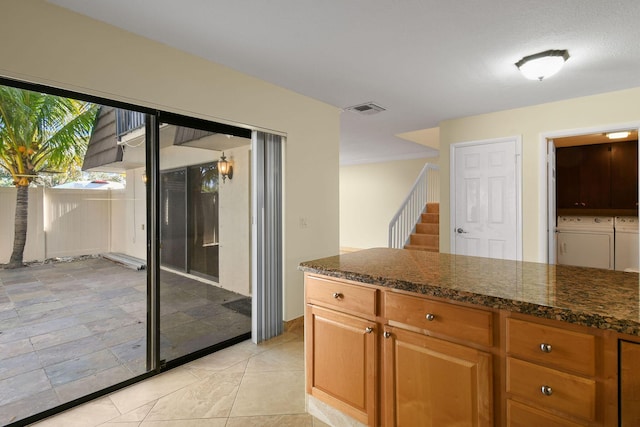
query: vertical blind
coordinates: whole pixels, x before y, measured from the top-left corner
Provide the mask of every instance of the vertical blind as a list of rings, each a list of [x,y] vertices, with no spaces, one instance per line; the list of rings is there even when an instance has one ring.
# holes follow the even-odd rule
[[[252,137],[252,159],[254,164],[252,225],[254,242],[252,258],[253,270],[252,297],[253,311],[252,340],[257,343],[281,334],[283,329],[283,296],[282,281],[283,277],[282,258],[282,137],[276,135],[255,131]]]

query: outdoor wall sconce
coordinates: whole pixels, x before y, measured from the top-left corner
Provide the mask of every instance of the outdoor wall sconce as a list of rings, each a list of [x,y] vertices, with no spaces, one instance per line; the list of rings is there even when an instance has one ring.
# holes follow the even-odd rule
[[[227,161],[225,156],[223,152],[217,166],[220,174],[222,177],[224,183],[226,178],[229,178],[231,181],[233,174],[233,167],[231,163]]]

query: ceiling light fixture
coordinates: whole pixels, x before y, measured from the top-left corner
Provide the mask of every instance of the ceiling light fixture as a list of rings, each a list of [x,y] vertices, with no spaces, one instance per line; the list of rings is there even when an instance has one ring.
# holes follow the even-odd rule
[[[611,132],[606,134],[607,138],[612,139],[620,139],[627,138],[630,134],[630,132],[628,131],[621,131],[617,132]]]
[[[567,50],[549,50],[524,57],[515,64],[517,67],[527,79],[543,81],[542,80],[556,74],[562,67],[569,57],[569,54]]]

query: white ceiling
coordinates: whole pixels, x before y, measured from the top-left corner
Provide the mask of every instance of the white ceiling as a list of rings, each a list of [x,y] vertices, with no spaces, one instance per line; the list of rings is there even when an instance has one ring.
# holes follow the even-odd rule
[[[348,164],[426,156],[438,153],[432,149],[400,138],[397,134],[435,127],[443,120],[640,86],[640,1],[636,0],[389,0],[99,0],[48,0],[53,3],[243,72],[341,108],[372,101],[386,108],[384,112],[369,117],[345,110],[341,119],[341,164]],[[559,74],[543,82],[525,80],[514,65],[521,57],[549,49],[568,49],[571,57]]]

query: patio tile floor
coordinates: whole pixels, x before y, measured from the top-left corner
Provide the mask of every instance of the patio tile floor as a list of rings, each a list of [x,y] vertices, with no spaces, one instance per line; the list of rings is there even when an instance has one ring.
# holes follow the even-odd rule
[[[34,265],[21,269],[0,271],[0,425],[4,425],[120,382],[146,371],[146,272],[133,270],[102,258],[89,258],[74,261]],[[250,331],[252,319],[221,304],[244,297],[224,289],[162,270],[161,275],[161,358],[169,360]]]

